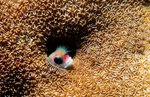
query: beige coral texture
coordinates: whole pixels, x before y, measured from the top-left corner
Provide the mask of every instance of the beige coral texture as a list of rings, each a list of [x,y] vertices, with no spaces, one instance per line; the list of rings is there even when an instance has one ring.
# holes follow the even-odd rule
[[[22,96],[49,97],[150,97],[150,24],[150,8],[149,1],[131,0],[0,0],[0,96],[3,97],[11,97],[9,96],[18,97]],[[56,68],[47,63],[47,42],[49,37],[59,37],[55,39],[62,41],[69,40],[68,42],[73,40],[76,45],[80,44],[80,47],[75,49],[76,53],[73,59],[74,61],[72,69],[67,70]],[[49,48],[53,48],[53,44],[50,40]],[[85,39],[82,41],[78,41],[79,37]]]

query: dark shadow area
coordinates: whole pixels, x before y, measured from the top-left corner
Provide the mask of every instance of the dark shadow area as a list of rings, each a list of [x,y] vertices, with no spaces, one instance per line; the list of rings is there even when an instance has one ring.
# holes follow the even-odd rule
[[[150,6],[150,0],[144,0],[143,3],[144,6]]]
[[[53,33],[49,36],[45,36],[47,37],[46,46],[46,50],[47,48],[46,52],[48,56],[49,55],[54,51],[55,51],[57,47],[62,46],[64,46],[70,51],[69,54],[72,58],[73,57],[76,55],[77,48],[78,50],[81,46],[81,44],[84,40],[85,42],[85,37],[90,33],[86,30],[88,29],[84,26],[83,27],[78,25],[65,25],[64,27],[58,28],[52,30]],[[54,33],[58,31],[57,30],[61,30],[63,32],[58,33]],[[65,31],[65,28],[67,28],[67,31]]]
[[[18,71],[17,69],[16,71],[12,71],[8,72],[8,74],[3,77],[0,78],[1,80],[0,87],[2,91],[0,91],[0,97],[21,97],[26,95],[26,96],[30,94],[30,93],[34,87],[34,83],[33,85],[30,81],[34,80],[30,78],[29,79],[29,75],[23,75],[23,73]]]

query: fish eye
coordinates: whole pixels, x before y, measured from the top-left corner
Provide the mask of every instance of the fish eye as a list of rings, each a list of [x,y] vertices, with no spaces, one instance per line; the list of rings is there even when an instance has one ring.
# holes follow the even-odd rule
[[[63,59],[61,57],[57,56],[54,58],[54,62],[59,65],[63,63]]]

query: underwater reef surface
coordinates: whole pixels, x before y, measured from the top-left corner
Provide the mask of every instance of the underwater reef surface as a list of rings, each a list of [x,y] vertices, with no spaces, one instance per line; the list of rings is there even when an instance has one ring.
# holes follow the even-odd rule
[[[135,0],[134,1],[128,0],[52,0],[0,0],[0,96],[11,96],[15,97],[22,96],[52,96],[61,97],[75,96],[80,97],[84,96],[89,97],[93,96],[94,97],[131,96],[136,97],[146,97],[150,96],[150,37],[150,6],[148,0],[143,1]],[[47,56],[50,54],[60,45],[65,45],[71,51],[70,54],[74,60],[73,68],[69,70],[65,70],[53,67],[47,63]]]

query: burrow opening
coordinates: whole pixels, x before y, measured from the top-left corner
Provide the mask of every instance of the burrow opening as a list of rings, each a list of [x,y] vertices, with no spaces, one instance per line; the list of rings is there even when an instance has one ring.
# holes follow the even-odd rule
[[[56,28],[51,30],[53,33],[44,37],[48,38],[46,40],[46,53],[48,57],[52,52],[54,52],[55,51],[57,47],[61,46],[65,46],[67,49],[67,50],[71,51],[68,54],[72,57],[74,57],[76,54],[77,50],[81,48],[82,44],[86,39],[86,35],[87,36],[90,34],[87,28],[88,27],[77,25],[67,25],[65,26],[60,28]],[[57,34],[58,30],[62,31],[59,34],[58,32]],[[65,31],[65,28],[67,28],[67,31]]]

